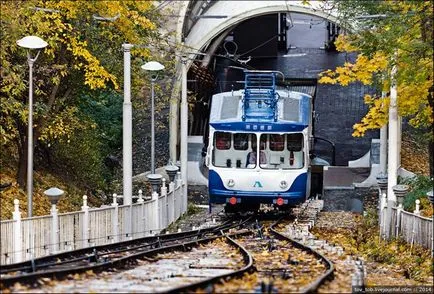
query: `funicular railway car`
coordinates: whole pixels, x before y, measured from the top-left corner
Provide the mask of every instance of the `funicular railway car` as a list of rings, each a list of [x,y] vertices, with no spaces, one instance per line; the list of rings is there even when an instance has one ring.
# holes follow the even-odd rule
[[[276,88],[276,75],[280,72],[266,71],[245,71],[245,89],[241,90],[216,94],[212,98],[209,125],[209,142],[205,159],[205,163],[209,170],[209,204],[226,204],[225,208],[228,212],[240,210],[257,210],[261,204],[273,204],[283,208],[293,206],[304,201],[309,194],[310,186],[310,171],[309,144],[311,136],[312,110],[312,97],[307,94]]]

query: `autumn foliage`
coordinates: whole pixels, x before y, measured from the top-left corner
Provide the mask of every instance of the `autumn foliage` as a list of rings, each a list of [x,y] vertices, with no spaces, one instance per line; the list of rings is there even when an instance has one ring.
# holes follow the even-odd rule
[[[385,98],[380,94],[372,96],[366,95],[365,102],[370,108],[360,123],[355,124],[353,136],[363,136],[367,130],[381,127],[388,122],[389,92],[391,81],[391,71],[394,65],[397,69],[396,77],[399,115],[408,118],[410,124],[418,128],[430,128],[434,122],[433,115],[433,51],[432,47],[433,35],[433,3],[429,1],[381,1],[377,2],[363,1],[328,1],[333,3],[339,12],[346,33],[339,36],[335,44],[338,51],[345,52],[358,52],[357,59],[353,63],[347,62],[342,66],[323,72],[319,81],[321,83],[339,84],[345,86],[350,83],[357,82],[374,86],[378,89],[378,93],[385,92]],[[368,17],[373,15],[378,17]]]
[[[75,135],[96,128],[96,123],[79,113],[78,100],[84,93],[92,96],[95,91],[120,91],[123,76],[122,43],[145,44],[157,35],[152,1],[55,1],[29,0],[27,1],[1,1],[1,20],[0,27],[2,39],[1,56],[1,69],[2,85],[1,89],[0,142],[2,150],[17,150],[11,154],[2,155],[11,158],[18,155],[18,184],[23,188],[26,171],[27,152],[28,96],[28,68],[26,60],[26,49],[17,46],[16,41],[28,35],[35,35],[45,40],[49,45],[41,51],[34,65],[34,125],[33,125],[36,149],[43,148],[45,153],[49,153],[53,145],[60,142],[69,143]],[[132,50],[133,58],[145,60],[150,56],[149,49],[139,47]],[[32,50],[31,55],[35,56],[37,50]]]

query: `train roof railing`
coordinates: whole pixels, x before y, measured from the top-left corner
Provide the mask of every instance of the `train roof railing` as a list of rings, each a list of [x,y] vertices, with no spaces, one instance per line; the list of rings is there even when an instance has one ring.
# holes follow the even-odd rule
[[[280,73],[273,71],[255,71],[245,70],[245,84],[243,102],[243,113],[242,117],[243,121],[249,120],[253,121],[262,120],[272,120],[277,121],[277,117],[278,113],[277,108],[277,102],[279,97],[276,91],[276,73]]]

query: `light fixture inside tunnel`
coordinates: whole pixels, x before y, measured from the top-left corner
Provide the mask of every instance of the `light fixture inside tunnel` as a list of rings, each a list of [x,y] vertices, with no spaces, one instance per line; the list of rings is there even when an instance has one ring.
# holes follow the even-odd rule
[[[192,18],[197,19],[203,18],[208,19],[223,19],[229,17],[226,15],[197,15],[199,16],[195,16]]]

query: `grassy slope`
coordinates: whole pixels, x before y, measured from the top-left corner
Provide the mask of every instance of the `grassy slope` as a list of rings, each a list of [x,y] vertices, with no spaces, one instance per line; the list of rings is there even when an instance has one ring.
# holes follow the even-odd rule
[[[67,183],[58,175],[53,175],[45,171],[34,171],[33,216],[45,215],[49,215],[51,206],[50,202],[43,192],[52,187],[56,187],[65,191],[65,193],[59,201],[58,204],[58,209],[60,213],[80,210],[82,203],[82,196],[86,193],[73,183]],[[10,183],[11,185],[0,192],[0,212],[1,220],[10,219],[12,218],[13,204],[14,199],[18,199],[22,218],[27,216],[27,197],[25,191],[15,182],[15,172],[13,167],[2,164],[0,172],[0,184]],[[98,206],[101,204],[96,199],[89,197],[90,204],[94,206]]]

